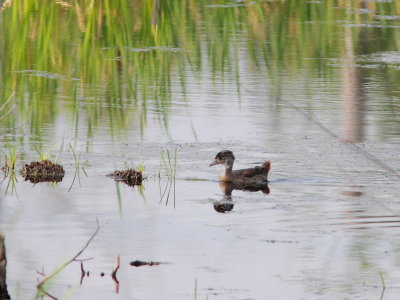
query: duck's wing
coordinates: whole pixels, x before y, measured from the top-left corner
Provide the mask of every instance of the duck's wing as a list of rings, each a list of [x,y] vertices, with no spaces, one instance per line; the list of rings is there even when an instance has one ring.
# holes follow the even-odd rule
[[[261,166],[257,166],[253,168],[237,170],[233,172],[235,176],[248,178],[255,177],[259,175],[268,175],[268,173],[271,167],[270,162],[271,161],[265,161]]]

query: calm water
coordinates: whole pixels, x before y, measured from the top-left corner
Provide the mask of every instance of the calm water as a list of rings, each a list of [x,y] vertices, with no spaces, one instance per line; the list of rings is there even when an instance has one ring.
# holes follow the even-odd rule
[[[5,1],[1,13],[2,104],[14,90],[15,96],[0,113],[10,112],[0,123],[1,149],[8,154],[8,144],[18,150],[17,168],[38,158],[37,150],[50,153],[67,170],[63,181],[57,184],[30,184],[17,175],[14,189],[7,176],[0,186],[0,227],[5,236],[8,291],[12,299],[35,299],[38,272],[50,274],[82,248],[95,230],[97,218],[101,229],[81,256],[84,268],[91,273],[81,281],[80,262],[72,262],[45,286],[50,294],[63,299],[398,299],[400,292],[400,258],[399,254],[400,212],[399,156],[400,136],[400,50],[397,42],[400,34],[399,1],[305,2],[299,5],[296,1],[274,2],[179,1],[175,4],[161,4],[157,1],[133,1],[127,6],[100,1],[92,7],[61,1],[40,9],[26,0],[23,5]],[[231,149],[236,155],[235,168],[254,166],[269,158],[271,164],[269,194],[235,190],[232,194],[231,211],[219,213],[213,207],[225,199],[218,183],[219,167],[208,167],[216,153],[223,149]],[[115,182],[105,175],[117,169],[136,167],[143,163],[146,177],[142,189]],[[159,158],[177,152],[175,185],[169,189],[168,173]],[[110,275],[118,254],[121,259],[118,290]],[[135,260],[162,262],[155,266],[131,267],[129,263]],[[86,167],[77,169],[70,144]],[[169,197],[161,195],[170,189]]]

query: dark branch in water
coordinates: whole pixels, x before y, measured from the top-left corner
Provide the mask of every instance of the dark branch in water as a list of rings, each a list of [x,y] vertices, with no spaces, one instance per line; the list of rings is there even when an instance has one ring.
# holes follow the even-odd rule
[[[44,287],[43,286],[46,282],[55,276],[65,268],[66,266],[75,261],[79,261],[77,259],[87,248],[97,234],[100,229],[100,227],[97,219],[96,221],[97,225],[96,229],[92,235],[88,240],[81,250],[76,253],[71,259],[64,263],[61,267],[56,270],[51,274],[45,277],[41,280],[40,280],[36,286],[37,290],[41,292],[52,299],[57,299],[57,298],[48,293]],[[83,266],[81,264],[81,271],[83,270]]]
[[[81,272],[80,284],[81,286],[83,282],[83,278],[84,278],[86,273],[83,266],[83,262],[82,261],[80,262]]]
[[[117,255],[115,264],[112,270],[111,276],[113,280],[115,283],[115,291],[117,295],[119,291],[119,282],[116,276],[118,270],[120,266],[120,257],[121,256]]]
[[[86,258],[80,259],[76,258],[78,259],[74,259],[76,260],[74,261],[81,262],[92,260],[95,258],[91,257],[90,258]]]
[[[120,266],[120,258],[119,254],[116,258],[116,261],[114,267],[113,267],[111,275],[113,279],[116,279],[116,275],[118,270]]]

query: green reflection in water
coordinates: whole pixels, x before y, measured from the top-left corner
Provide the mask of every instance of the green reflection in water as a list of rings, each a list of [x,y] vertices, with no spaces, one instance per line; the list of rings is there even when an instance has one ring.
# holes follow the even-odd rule
[[[161,122],[168,132],[168,117],[174,95],[180,95],[186,99],[188,75],[201,78],[201,74],[211,74],[212,81],[220,81],[227,77],[236,82],[238,96],[240,92],[239,62],[245,51],[249,67],[268,79],[275,99],[280,97],[282,76],[294,70],[325,78],[337,78],[340,72],[327,63],[327,59],[341,59],[345,54],[345,24],[351,27],[351,35],[356,55],[387,51],[398,51],[399,31],[393,28],[399,20],[389,17],[399,15],[399,1],[385,2],[337,0],[314,1],[196,1],[192,0],[172,1],[147,0],[115,1],[104,0],[94,1],[3,1],[1,11],[1,42],[0,104],[5,102],[14,89],[18,103],[14,113],[0,122],[16,140],[19,124],[26,124],[31,135],[29,139],[40,142],[42,126],[52,126],[61,112],[67,111],[71,124],[75,124],[76,133],[78,127],[87,126],[87,138],[92,137],[96,127],[107,118],[111,133],[123,134],[129,123],[137,123],[141,130],[146,126],[149,107],[157,112]],[[390,68],[382,68],[379,73],[392,88],[398,82],[398,73]]]

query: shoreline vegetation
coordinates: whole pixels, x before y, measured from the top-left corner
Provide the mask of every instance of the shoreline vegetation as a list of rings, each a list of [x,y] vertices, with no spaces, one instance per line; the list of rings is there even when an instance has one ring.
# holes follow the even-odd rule
[[[288,69],[305,74],[311,78],[325,78],[331,80],[341,75],[337,66],[345,56],[345,40],[338,40],[333,37],[343,34],[348,28],[355,55],[366,55],[376,53],[382,48],[398,51],[397,34],[391,25],[395,20],[388,17],[399,13],[395,2],[349,1],[325,1],[321,4],[294,1],[246,1],[234,3],[223,1],[162,1],[156,0],[115,2],[105,1],[63,1],[49,2],[45,5],[26,0],[2,3],[0,54],[2,58],[0,88],[0,105],[6,104],[14,90],[15,104],[9,103],[11,113],[0,121],[12,137],[2,137],[8,142],[22,131],[31,133],[40,140],[42,125],[55,123],[59,114],[66,113],[72,124],[85,128],[89,139],[107,116],[111,132],[125,132],[127,126],[138,126],[142,134],[147,122],[149,108],[162,112],[158,116],[160,124],[168,131],[169,115],[177,89],[186,98],[188,79],[201,77],[210,72],[212,82],[234,81],[239,99],[242,90],[239,61],[245,57],[238,50],[245,45],[248,67],[258,70],[261,78],[270,85],[271,99],[278,102],[283,90],[281,79],[285,76],[285,81],[298,74],[283,74],[282,70]],[[383,62],[379,72],[391,86],[399,84],[398,72],[388,63]],[[362,77],[369,77],[370,69],[364,68]],[[15,124],[26,124],[22,129]],[[383,107],[389,111],[396,108]]]

